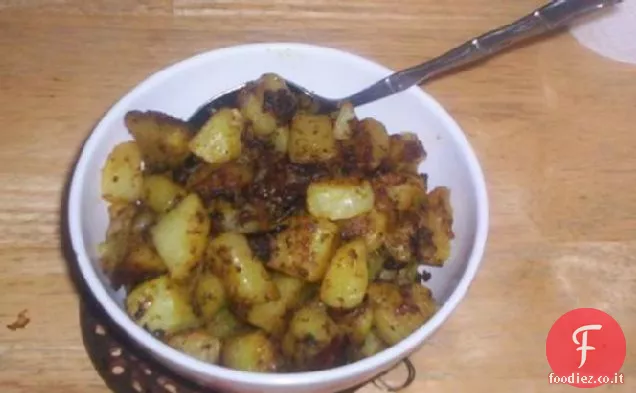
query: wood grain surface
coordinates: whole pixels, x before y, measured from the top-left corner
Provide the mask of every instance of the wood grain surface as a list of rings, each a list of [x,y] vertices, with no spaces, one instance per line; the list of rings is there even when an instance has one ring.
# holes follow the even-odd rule
[[[271,0],[0,0],[0,323],[0,391],[4,393],[106,393],[106,387],[91,366],[81,342],[78,320],[78,298],[68,277],[66,263],[60,250],[59,218],[62,190],[71,164],[84,138],[110,105],[149,74],[186,57],[218,47],[251,42],[296,41],[330,46],[361,54],[395,69],[415,64],[492,27],[506,23],[539,5],[539,0]],[[419,374],[407,393],[426,392],[573,392],[574,388],[548,384],[549,367],[545,357],[545,339],[551,324],[562,314],[576,307],[597,307],[613,315],[623,327],[628,343],[624,386],[602,386],[594,391],[636,392],[636,66],[612,62],[584,49],[567,33],[496,57],[481,66],[431,83],[425,89],[441,102],[465,130],[482,163],[487,178],[491,204],[491,231],[483,266],[466,299],[448,321],[413,357]],[[25,329],[13,331],[6,328],[24,308],[32,320]],[[362,392],[376,392],[377,388],[367,387]]]

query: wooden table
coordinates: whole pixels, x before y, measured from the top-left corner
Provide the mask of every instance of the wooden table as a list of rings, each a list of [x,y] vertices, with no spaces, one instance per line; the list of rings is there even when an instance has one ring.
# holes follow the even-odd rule
[[[64,179],[82,140],[112,103],[150,73],[183,58],[217,47],[249,42],[296,41],[332,46],[367,56],[395,69],[415,64],[492,27],[507,22],[539,5],[540,0],[455,0],[276,0],[0,0],[0,317],[0,392],[94,393],[107,391],[85,355],[78,325],[78,298],[69,280],[59,244],[59,208]],[[490,239],[483,266],[466,299],[439,332],[414,356],[418,378],[406,392],[573,392],[570,387],[548,385],[549,368],[545,355],[545,338],[553,322],[565,312],[578,307],[597,307],[613,315],[622,325],[628,344],[624,386],[603,386],[595,391],[634,391],[636,384],[636,135],[636,67],[609,61],[581,47],[568,33],[504,55],[476,68],[432,83],[425,88],[444,105],[466,131],[481,160],[488,182],[492,210]],[[4,328],[25,308],[32,320],[26,329],[13,331]],[[378,391],[368,386],[363,392]]]

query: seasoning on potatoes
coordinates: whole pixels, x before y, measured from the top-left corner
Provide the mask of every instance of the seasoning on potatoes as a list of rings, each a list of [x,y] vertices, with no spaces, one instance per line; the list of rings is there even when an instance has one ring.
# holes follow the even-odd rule
[[[126,299],[126,309],[131,318],[137,323],[149,331],[159,336],[170,334],[198,326],[200,322],[193,310],[190,300],[189,291],[187,287],[171,280],[169,276],[165,275],[141,283],[130,292]]]
[[[238,370],[258,372],[300,372],[329,369],[369,357],[398,343],[426,322],[438,308],[429,289],[419,285],[421,265],[442,266],[449,259],[454,235],[450,190],[442,186],[428,191],[427,176],[417,172],[427,153],[415,133],[404,132],[391,136],[380,119],[358,117],[352,104],[344,103],[331,113],[291,87],[280,76],[269,73],[247,84],[236,94],[236,100],[207,113],[201,112],[188,121],[155,111],[130,111],[124,119],[132,140],[116,145],[104,164],[101,181],[102,197],[107,206],[109,220],[103,243],[99,246],[101,267],[114,289],[126,290],[125,307],[132,320],[174,348],[202,361]]]
[[[341,246],[336,252],[331,261],[328,269],[321,286],[320,299],[327,305],[334,308],[345,309],[350,309],[359,305],[363,300],[367,290],[368,282],[367,249],[363,240],[357,239]]]
[[[215,364],[219,361],[222,343],[220,339],[215,337],[203,330],[199,329],[181,332],[170,336],[166,339],[166,343],[170,346],[183,352],[197,359],[208,363]]]
[[[102,197],[109,202],[134,202],[140,198],[142,194],[143,181],[141,165],[142,163],[141,155],[137,144],[133,141],[119,143],[111,152],[108,157],[105,165],[102,170],[101,187]]]
[[[276,285],[262,263],[256,260],[244,235],[230,232],[226,232],[215,238],[209,244],[207,254],[210,260],[212,270],[222,278],[224,286],[230,299],[234,302],[243,305],[250,305],[263,303],[279,299],[280,295]]]
[[[222,364],[236,370],[256,372],[274,372],[279,369],[281,361],[280,355],[274,343],[261,331],[258,331],[233,337],[227,340],[224,344],[222,352]]]
[[[173,279],[186,279],[199,262],[204,253],[211,225],[201,199],[195,194],[189,194],[174,208],[162,217],[158,223],[151,230],[153,245],[167,266]]]

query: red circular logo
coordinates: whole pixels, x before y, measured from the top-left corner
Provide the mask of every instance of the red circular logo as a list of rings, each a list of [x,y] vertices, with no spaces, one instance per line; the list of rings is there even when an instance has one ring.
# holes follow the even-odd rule
[[[624,334],[618,322],[605,312],[591,308],[581,308],[570,311],[559,318],[549,331],[546,343],[546,356],[553,373],[549,375],[550,383],[568,384],[575,387],[584,388],[596,387],[606,384],[622,384],[623,377],[620,371],[626,356],[626,342]]]

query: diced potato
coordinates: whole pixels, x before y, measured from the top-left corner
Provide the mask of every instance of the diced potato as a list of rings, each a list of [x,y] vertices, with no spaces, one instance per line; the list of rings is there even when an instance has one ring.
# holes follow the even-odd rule
[[[251,124],[253,132],[258,136],[265,137],[275,132],[279,125],[287,123],[295,113],[297,106],[296,100],[294,96],[288,88],[284,80],[275,74],[268,73],[263,75],[258,81],[249,85],[239,93],[238,104],[242,114]]]
[[[274,301],[255,305],[248,310],[246,319],[251,324],[262,329],[266,332],[275,336],[280,336],[284,331],[286,327],[286,316],[287,312],[295,307],[299,302],[301,294],[305,284],[302,280],[281,274],[274,274],[273,279],[276,284],[280,294],[280,298]]]
[[[305,370],[320,370],[332,367],[338,361],[343,350],[342,341],[342,334],[335,322],[328,315],[326,306],[318,302],[313,302],[298,310],[292,317],[288,331],[283,339],[282,346],[283,352],[287,358],[291,360],[296,367]]]
[[[353,345],[362,345],[373,327],[373,308],[366,302],[336,319],[336,323],[348,337],[350,341]]]
[[[210,321],[205,324],[204,328],[209,334],[222,340],[236,335],[243,334],[250,331],[250,327],[237,318],[235,314],[228,308],[222,308],[216,313]]]
[[[222,232],[235,232],[245,234],[250,234],[265,231],[269,228],[266,217],[261,217],[260,212],[252,204],[242,204],[238,207],[224,199],[219,198],[211,201],[208,205],[208,210],[216,228]]]
[[[246,90],[240,93],[239,98],[239,105],[242,115],[251,122],[253,132],[258,135],[265,136],[271,134],[277,128],[277,121],[275,117],[272,113],[264,112],[263,107],[264,102],[262,92],[254,90],[250,91]]]
[[[385,163],[389,169],[400,172],[407,172],[416,174],[420,163],[426,159],[426,153],[421,142],[415,133],[404,133],[396,134],[389,136],[389,151]]]
[[[289,140],[289,127],[281,126],[276,129],[270,136],[270,140],[276,151],[283,154],[287,154],[288,150]]]
[[[167,265],[173,279],[183,279],[189,276],[204,254],[211,225],[200,198],[195,194],[191,194],[186,197],[175,207],[161,218],[159,222],[151,229],[152,241],[159,255]]]
[[[355,120],[356,116],[353,105],[349,102],[344,102],[341,106],[339,110],[335,121],[334,122],[333,132],[336,140],[344,140],[352,138],[353,130],[351,126],[351,121]]]
[[[219,361],[222,343],[219,339],[211,335],[204,330],[198,329],[172,335],[166,339],[166,344],[191,356],[197,359],[208,363],[215,364]]]
[[[354,347],[354,353],[353,358],[356,360],[361,360],[372,356],[382,351],[387,348],[387,345],[380,339],[375,331],[371,330],[365,339],[361,347],[357,348]]]
[[[280,355],[273,342],[269,339],[265,333],[261,331],[257,331],[228,339],[224,344],[222,352],[222,362],[225,366],[236,370],[256,372],[275,372],[280,368],[281,360]]]
[[[254,175],[252,166],[248,163],[233,161],[223,164],[207,164],[201,165],[191,174],[186,183],[186,188],[193,190],[206,199],[213,198],[220,196],[234,196],[253,181]]]
[[[181,120],[162,113],[151,111],[146,112],[136,111],[126,113],[125,120],[126,126],[138,144],[145,166],[149,171],[154,173],[176,168],[181,165],[190,154],[188,146],[192,133],[187,122]]]
[[[134,202],[141,198],[142,194],[143,181],[141,163],[142,163],[141,156],[138,146],[133,140],[116,145],[110,153],[102,170],[101,187],[102,196],[107,202],[129,203]]]
[[[386,259],[385,253],[381,250],[377,250],[368,252],[368,260],[369,280],[371,281],[375,280],[383,269],[383,266]]]
[[[445,261],[450,257],[451,245],[451,240],[454,236],[452,229],[452,208],[450,204],[450,191],[444,187],[438,187],[429,193],[427,200],[427,205],[424,216],[424,224],[428,234],[430,234],[430,239],[420,239],[420,243],[419,255],[422,259],[423,263],[436,266],[442,266]]]
[[[271,258],[267,264],[270,268],[309,282],[318,282],[324,277],[333,254],[337,246],[338,236],[338,226],[326,219],[313,219],[309,217],[302,217],[295,222],[290,227],[276,235]]]
[[[207,255],[211,262],[213,271],[221,277],[228,296],[236,304],[249,306],[279,299],[280,295],[276,285],[262,263],[255,258],[244,235],[236,233],[226,232],[215,238],[209,243]]]
[[[196,136],[190,141],[189,146],[190,150],[197,156],[209,163],[216,164],[226,163],[239,157],[242,151],[241,137],[243,132],[244,124],[244,119],[238,110],[226,108],[223,108],[214,114],[203,126]]]
[[[312,182],[309,186],[307,192],[307,209],[312,216],[319,218],[326,218],[330,220],[340,220],[349,219],[371,211],[374,207],[375,199],[374,191],[369,181],[350,178],[345,179],[331,180]]]
[[[152,245],[147,242],[140,236],[133,236],[130,242],[128,254],[118,271],[118,275],[127,283],[135,284],[147,278],[162,275],[168,272],[167,267]]]
[[[348,240],[359,237],[363,238],[369,252],[379,249],[382,245],[387,231],[388,221],[387,214],[374,208],[368,213],[354,217],[348,220],[344,220],[340,222],[341,234],[344,239]]]
[[[376,120],[371,118],[366,118],[357,123],[350,141],[352,145],[355,158],[358,167],[368,170],[375,170],[384,161],[388,154],[389,150],[389,136],[383,124]]]
[[[198,326],[200,323],[191,306],[188,288],[171,280],[169,276],[165,275],[160,277],[146,281],[134,288],[128,295],[126,299],[126,308],[129,315],[135,322],[149,331],[157,335],[170,334]]]
[[[395,345],[421,327],[436,311],[436,305],[429,290],[418,284],[414,284],[400,287],[394,284],[384,284],[379,288],[375,282],[369,289],[369,297],[373,303],[374,315],[374,323],[379,337],[389,345]]]
[[[205,321],[209,321],[217,314],[219,310],[227,305],[227,301],[223,282],[211,272],[204,270],[197,278],[194,288],[193,299],[194,310],[201,319]]]
[[[337,153],[336,141],[332,129],[332,122],[328,115],[315,115],[303,113],[298,113],[293,118],[290,131],[288,151],[290,161],[299,164],[326,162],[336,157]]]
[[[411,209],[417,208],[427,201],[427,182],[425,178],[418,175],[391,172],[375,177],[372,181],[373,187],[378,199],[380,210],[385,211],[393,209],[402,212]]]
[[[368,282],[367,249],[363,240],[357,239],[341,246],[336,252],[332,259],[321,286],[320,298],[327,305],[334,308],[349,309],[356,307],[361,303],[366,293]]]
[[[100,261],[103,269],[107,276],[113,281],[113,285],[118,288],[120,284],[115,276],[118,268],[119,268],[128,254],[130,241],[132,232],[132,224],[136,214],[136,208],[134,204],[118,203],[114,203],[108,206],[109,223],[105,241],[99,245]]]
[[[180,186],[176,184],[170,179],[163,175],[151,175],[144,178],[143,183],[143,202],[157,213],[161,214],[170,210],[176,204],[187,195],[187,192]]]

